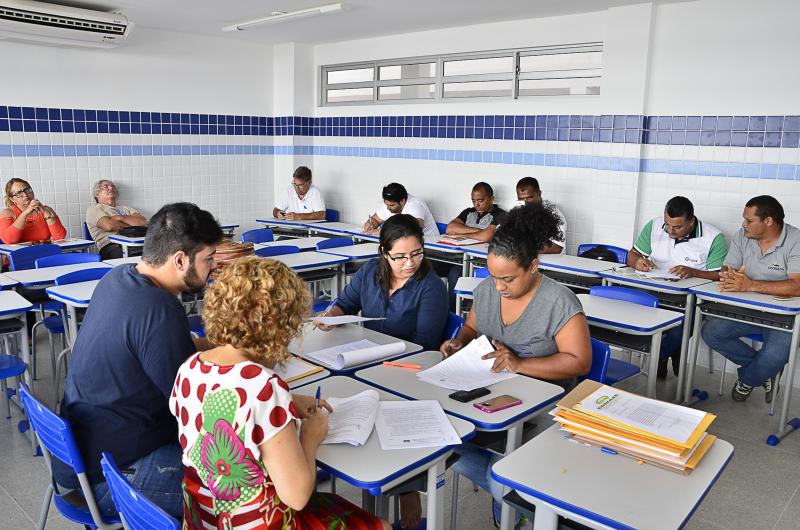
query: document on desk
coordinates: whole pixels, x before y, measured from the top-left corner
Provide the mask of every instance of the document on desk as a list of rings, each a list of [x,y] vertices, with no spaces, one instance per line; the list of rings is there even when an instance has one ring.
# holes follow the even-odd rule
[[[327,325],[338,325],[376,320],[384,320],[386,317],[364,317],[356,315],[342,315],[340,316],[308,317],[304,320]]]
[[[365,363],[382,360],[403,353],[407,345],[402,341],[381,345],[367,339],[360,340],[304,354],[306,357],[336,370],[340,370]]]
[[[437,447],[462,444],[460,438],[444,412],[439,402],[435,400],[421,400],[417,401],[383,401],[379,403],[375,424],[382,450],[387,450]]]
[[[328,433],[322,444],[328,444],[345,443],[356,446],[365,444],[373,429],[378,411],[379,395],[375,390],[367,390],[346,398],[331,397],[326,399],[334,411],[329,416],[329,424]]]
[[[485,243],[485,241],[478,240],[461,236],[442,236],[436,243],[440,244],[456,246],[465,246],[476,245]]]
[[[285,362],[275,365],[273,370],[284,382],[288,383],[316,373],[322,371],[323,369],[294,356],[290,356]]]
[[[481,387],[486,387],[505,380],[517,377],[517,374],[504,371],[495,373],[491,371],[494,361],[490,359],[483,360],[482,356],[496,350],[485,335],[473,341],[456,353],[430,368],[417,373],[417,377],[426,382],[441,387],[454,390],[471,390]]]
[[[636,274],[645,278],[652,279],[675,280],[681,280],[680,276],[671,273],[666,269],[653,269],[650,271],[636,271]]]

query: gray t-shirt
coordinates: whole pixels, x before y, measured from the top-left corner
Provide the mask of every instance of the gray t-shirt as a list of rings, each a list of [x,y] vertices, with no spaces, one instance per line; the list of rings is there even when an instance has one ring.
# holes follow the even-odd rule
[[[746,276],[759,281],[782,281],[788,279],[788,274],[800,274],[800,230],[785,223],[778,241],[771,249],[762,255],[761,248],[756,240],[747,238],[743,229],[739,230],[732,239],[724,264],[737,270],[744,264]]]
[[[506,327],[502,322],[500,311],[500,301],[501,297],[495,288],[492,279],[488,278],[475,288],[473,305],[476,315],[478,336],[485,335],[491,339],[500,341],[521,358],[550,356],[558,351],[554,337],[574,314],[583,312],[580,302],[571,290],[546,276],[542,276],[542,281],[536,293],[518,319]]]

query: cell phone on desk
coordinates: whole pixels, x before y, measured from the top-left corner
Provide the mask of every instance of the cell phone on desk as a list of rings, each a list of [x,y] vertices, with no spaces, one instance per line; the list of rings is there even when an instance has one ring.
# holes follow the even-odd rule
[[[467,403],[474,400],[489,394],[490,392],[486,387],[481,387],[468,391],[464,390],[460,390],[450,394],[448,397],[455,400],[463,403]]]
[[[492,413],[522,404],[522,400],[510,395],[501,395],[485,401],[473,404],[474,407],[480,410],[488,413]]]

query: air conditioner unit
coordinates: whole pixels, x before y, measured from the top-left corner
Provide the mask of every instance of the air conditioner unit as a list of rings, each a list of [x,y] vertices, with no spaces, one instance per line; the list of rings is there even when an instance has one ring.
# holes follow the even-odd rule
[[[114,47],[129,36],[134,24],[123,15],[118,13],[111,13],[51,4],[29,0],[0,0],[0,38],[16,41],[33,42],[41,44],[106,48]]]

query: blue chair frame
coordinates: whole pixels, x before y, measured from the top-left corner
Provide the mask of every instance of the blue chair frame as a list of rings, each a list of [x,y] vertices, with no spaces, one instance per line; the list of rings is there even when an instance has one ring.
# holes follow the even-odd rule
[[[490,274],[487,267],[482,267],[474,269],[473,273],[473,277],[478,278],[486,278],[490,276]]]
[[[440,233],[440,234],[444,235],[446,233],[447,229],[448,223],[446,223],[436,222],[436,225]]]
[[[353,241],[351,238],[343,237],[337,237],[331,238],[319,242],[316,246],[316,250],[321,250],[340,247],[349,246],[353,246]]]
[[[630,302],[636,304],[654,308],[658,307],[658,298],[650,294],[633,289],[617,286],[595,286],[590,289],[590,295],[606,298]]]
[[[590,370],[586,375],[579,378],[580,380],[589,379],[604,384],[608,383],[607,374],[609,366],[612,359],[610,346],[604,342],[591,337],[592,357],[592,365]]]
[[[451,339],[455,337],[463,326],[465,322],[464,318],[460,316],[455,313],[448,313],[447,319],[443,333],[443,341]]]
[[[329,222],[338,222],[340,219],[340,214],[339,210],[333,209],[326,209],[325,220]]]
[[[35,267],[36,259],[61,253],[61,246],[52,244],[44,244],[42,245],[35,245],[15,250],[8,254],[10,270],[14,271],[31,269]]]
[[[274,235],[272,230],[267,228],[262,228],[260,229],[255,229],[244,232],[241,236],[241,241],[244,242],[261,243],[274,241]]]
[[[628,250],[621,247],[611,245],[588,243],[590,244],[582,244],[578,246],[577,255],[579,256],[585,252],[598,247],[602,247],[612,252],[616,255],[617,262],[621,264],[625,264],[627,259]]]
[[[299,253],[300,251],[299,247],[290,245],[274,245],[276,246],[263,247],[255,250],[254,253],[256,256],[263,257],[268,257],[289,254]]]
[[[62,253],[41,257],[35,260],[35,268],[44,268],[65,265],[84,263],[101,262],[99,254],[87,253],[80,253],[73,252],[69,253]]]

